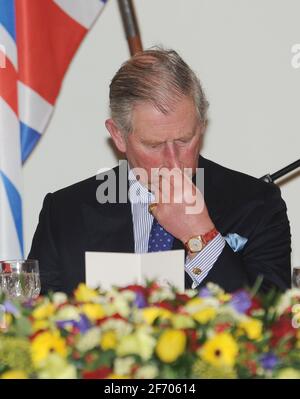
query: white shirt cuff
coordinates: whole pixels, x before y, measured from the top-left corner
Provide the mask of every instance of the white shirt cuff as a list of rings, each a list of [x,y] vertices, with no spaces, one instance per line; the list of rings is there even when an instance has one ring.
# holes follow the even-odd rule
[[[205,278],[214,265],[218,258],[222,252],[225,246],[226,242],[223,236],[219,233],[207,246],[192,259],[186,258],[185,266],[185,270],[193,280],[192,289],[196,288]]]

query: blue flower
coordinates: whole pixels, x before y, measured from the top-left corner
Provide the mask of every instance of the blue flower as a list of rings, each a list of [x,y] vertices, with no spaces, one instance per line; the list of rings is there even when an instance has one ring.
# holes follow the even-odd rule
[[[12,314],[12,315],[17,316],[19,313],[19,311],[17,307],[11,302],[7,300],[7,301],[4,302],[4,307],[6,312]]]
[[[240,290],[234,294],[233,295],[231,300],[229,303],[237,312],[242,313],[246,313],[247,311],[251,306],[251,298],[249,294],[245,291]]]
[[[271,352],[265,354],[261,357],[260,362],[263,368],[267,370],[271,370],[277,365],[278,361],[278,359],[276,355],[275,355]]]
[[[147,302],[145,297],[143,293],[139,292],[136,292],[136,297],[134,301],[135,306],[136,306],[140,309],[145,307],[147,306]]]
[[[204,287],[200,289],[199,292],[198,296],[203,298],[207,297],[211,297],[212,295],[211,291],[206,287]]]
[[[75,326],[79,329],[81,333],[85,333],[86,331],[90,329],[91,325],[91,323],[87,317],[87,316],[84,315],[82,314],[81,313],[79,322],[78,323],[77,321]]]
[[[78,328],[81,333],[84,333],[90,329],[91,325],[90,321],[89,320],[85,315],[81,314],[80,316],[80,320],[79,321],[73,320],[65,320],[57,321],[56,323],[57,327],[61,329],[65,329],[69,327],[70,326],[77,328]]]

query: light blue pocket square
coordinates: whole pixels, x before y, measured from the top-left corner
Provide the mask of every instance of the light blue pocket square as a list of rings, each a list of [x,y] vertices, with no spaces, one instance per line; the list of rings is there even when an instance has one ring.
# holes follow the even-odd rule
[[[248,239],[243,237],[236,233],[229,233],[224,237],[229,246],[231,247],[234,252],[238,252],[242,250],[246,244],[248,240]]]

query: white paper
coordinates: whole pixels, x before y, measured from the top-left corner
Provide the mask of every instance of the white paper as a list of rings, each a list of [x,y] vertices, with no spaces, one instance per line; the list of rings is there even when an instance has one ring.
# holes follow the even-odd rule
[[[89,287],[94,288],[99,286],[104,289],[109,289],[113,286],[125,286],[131,284],[144,284],[148,280],[153,280],[157,281],[161,284],[172,284],[180,290],[184,290],[184,250],[174,250],[172,251],[155,252],[142,254],[97,252],[85,252],[86,268],[86,282]]]

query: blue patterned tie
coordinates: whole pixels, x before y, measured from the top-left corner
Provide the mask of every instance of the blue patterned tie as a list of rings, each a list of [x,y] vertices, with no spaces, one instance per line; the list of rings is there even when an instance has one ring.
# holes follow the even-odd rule
[[[171,234],[166,231],[158,222],[154,217],[149,239],[148,246],[148,252],[152,252],[165,251],[172,249],[174,238]]]

